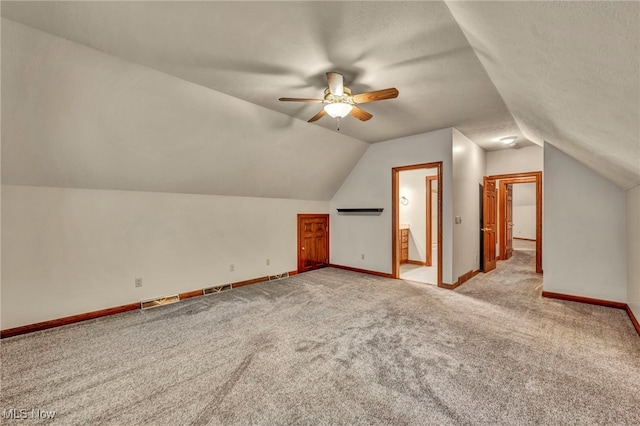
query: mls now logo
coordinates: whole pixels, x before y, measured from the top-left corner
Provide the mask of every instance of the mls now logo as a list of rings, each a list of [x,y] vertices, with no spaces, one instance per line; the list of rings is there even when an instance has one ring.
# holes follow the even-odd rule
[[[13,408],[11,409],[4,409],[1,414],[1,418],[5,419],[14,420],[37,419],[55,419],[56,411],[46,411],[38,409],[34,409],[30,410],[24,409]]]
[[[25,409],[18,409],[15,408],[11,409],[6,409],[2,411],[2,418],[7,419],[27,419],[28,417],[28,411]]]
[[[31,418],[34,419],[54,419],[56,412],[54,411],[48,411],[37,409],[33,409],[31,412]]]

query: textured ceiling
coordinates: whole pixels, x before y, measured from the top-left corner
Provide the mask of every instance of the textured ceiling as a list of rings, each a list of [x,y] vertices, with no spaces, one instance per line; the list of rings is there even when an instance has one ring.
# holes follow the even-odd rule
[[[324,129],[149,68],[141,66],[3,18],[2,23],[2,184],[225,195],[318,200],[330,200],[368,146],[365,142]]]
[[[448,2],[450,9],[506,103],[525,136],[538,144],[545,140],[626,189],[640,184],[640,2],[581,2]]]
[[[363,123],[352,117],[342,120],[340,132],[370,143],[454,126],[486,149],[502,149],[502,145],[493,139],[510,135],[522,136],[519,129],[444,2],[2,2],[2,15],[7,18],[253,103],[306,121],[319,110],[320,105],[278,102],[279,96],[321,98],[326,84],[325,71],[338,71],[344,73],[346,85],[356,93],[390,87],[397,87],[401,95],[396,99],[368,104],[362,107],[374,115],[373,119]],[[326,116],[314,124],[336,131],[336,121]],[[532,143],[520,137],[519,146],[526,146]]]
[[[637,2],[205,2],[1,2],[3,17],[245,101],[297,118],[293,138],[304,136],[304,128],[324,128],[335,135],[335,121],[326,117],[312,125],[304,122],[319,109],[315,104],[278,103],[277,97],[321,97],[325,71],[341,71],[354,93],[397,86],[400,97],[363,106],[375,117],[364,123],[350,117],[342,121],[340,133],[369,143],[454,126],[487,150],[502,148],[495,138],[517,134],[519,147],[547,141],[627,189],[640,183],[640,16]],[[227,97],[211,95],[223,104],[217,108],[234,108],[237,116],[245,111]]]

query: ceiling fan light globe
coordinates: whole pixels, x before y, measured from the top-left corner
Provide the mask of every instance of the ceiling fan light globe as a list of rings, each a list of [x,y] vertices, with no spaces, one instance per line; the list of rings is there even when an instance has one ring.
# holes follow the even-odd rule
[[[327,113],[329,115],[334,118],[342,118],[349,114],[353,108],[351,104],[339,102],[334,103],[325,104],[324,109]]]

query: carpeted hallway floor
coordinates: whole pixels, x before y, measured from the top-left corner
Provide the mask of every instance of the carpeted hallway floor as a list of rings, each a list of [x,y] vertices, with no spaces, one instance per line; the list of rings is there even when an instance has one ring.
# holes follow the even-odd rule
[[[541,278],[533,272],[532,252],[519,252],[488,275],[481,274],[454,291],[327,268],[273,282],[253,285],[164,307],[125,314],[5,340],[0,345],[2,365],[2,390],[0,410],[16,409],[56,411],[55,424],[99,425],[314,424],[472,425],[521,424],[640,424],[640,340],[624,311],[540,298]],[[2,424],[20,423],[5,419]]]

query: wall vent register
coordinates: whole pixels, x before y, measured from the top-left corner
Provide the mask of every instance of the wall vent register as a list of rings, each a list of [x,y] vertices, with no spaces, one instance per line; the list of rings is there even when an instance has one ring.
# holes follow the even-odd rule
[[[225,284],[217,286],[216,286],[203,289],[203,294],[206,295],[219,293],[224,291],[229,290],[232,288],[232,284]]]
[[[169,296],[163,297],[147,300],[141,302],[141,309],[147,309],[165,305],[178,302],[180,299],[178,295],[173,295]]]

